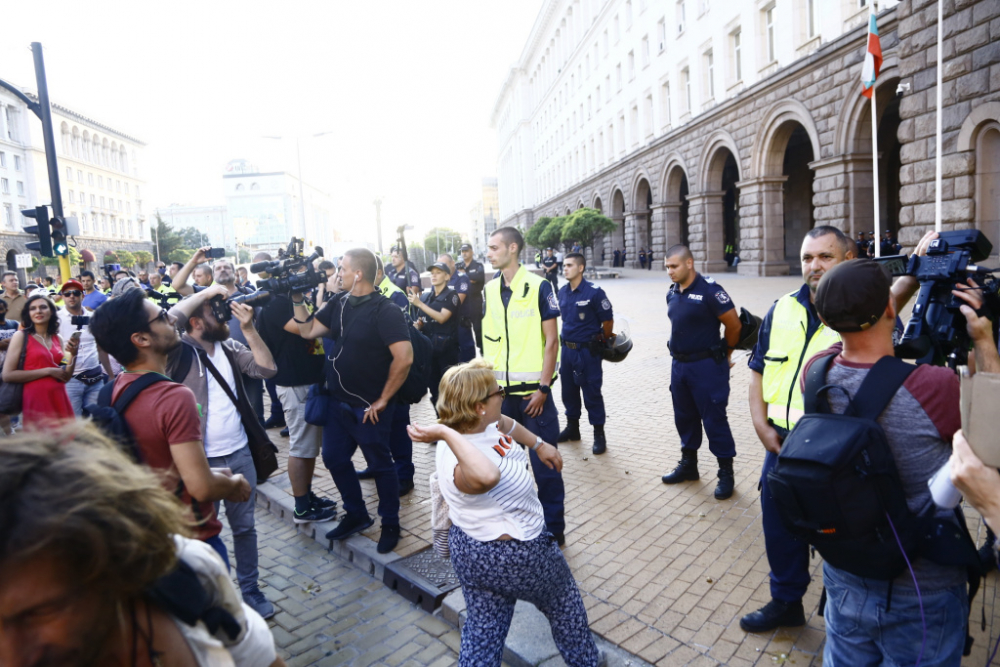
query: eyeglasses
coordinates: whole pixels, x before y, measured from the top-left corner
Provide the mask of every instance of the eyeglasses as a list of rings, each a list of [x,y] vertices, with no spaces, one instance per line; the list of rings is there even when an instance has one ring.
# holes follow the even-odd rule
[[[483,401],[484,402],[488,401],[490,398],[499,395],[503,400],[506,396],[504,387],[498,387],[497,390],[487,395]]]
[[[148,322],[149,325],[161,320],[165,322],[169,322],[169,312],[165,309],[161,308],[159,314]]]
[[[67,296],[79,297],[82,296],[83,292],[79,290],[67,290],[62,292],[62,296],[66,297]]]

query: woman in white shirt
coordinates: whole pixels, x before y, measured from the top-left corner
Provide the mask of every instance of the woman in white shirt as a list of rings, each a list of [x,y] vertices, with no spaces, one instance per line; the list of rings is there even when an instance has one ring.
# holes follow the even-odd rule
[[[491,365],[481,359],[450,368],[441,379],[438,404],[439,423],[427,427],[409,426],[411,439],[423,442],[442,440],[449,446],[437,448],[436,469],[442,495],[447,503],[452,524],[449,534],[451,560],[462,587],[468,614],[462,633],[459,666],[501,665],[503,646],[518,598],[532,603],[548,618],[556,645],[569,667],[593,667],[599,663],[599,654],[589,629],[585,607],[567,563],[546,525],[524,446],[534,449],[544,464],[561,471],[562,460],[557,449],[500,412],[505,393],[496,382]]]

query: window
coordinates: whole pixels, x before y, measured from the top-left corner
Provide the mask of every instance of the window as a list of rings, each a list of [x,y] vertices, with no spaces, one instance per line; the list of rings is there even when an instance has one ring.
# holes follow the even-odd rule
[[[699,18],[708,12],[710,3],[709,0],[698,0],[699,14]]]
[[[85,195],[82,191],[79,194],[79,203],[81,206],[85,205]]]
[[[648,66],[650,61],[650,57],[649,42],[648,36],[643,36],[641,43],[641,47],[642,67],[644,68]]]
[[[595,96],[595,106],[598,111],[601,107],[601,88],[599,84],[596,89]]]
[[[610,103],[611,95],[611,90],[610,75],[605,76],[605,101]]]
[[[235,185],[235,191],[239,192],[244,190],[244,188],[243,184],[239,183]]]
[[[12,208],[10,204],[4,204],[3,209],[3,221],[5,228],[10,229],[14,228]]]
[[[73,180],[73,172],[72,168],[68,167],[66,169],[66,178],[69,182]]]
[[[129,215],[131,215],[131,209],[130,202],[126,202],[125,204],[126,208],[126,213]]]
[[[686,13],[685,0],[679,0],[676,5],[677,27],[677,34],[679,35],[683,33],[685,29],[686,17]]]
[[[742,80],[741,30],[737,29],[732,35],[732,43],[735,81],[738,82]]]
[[[616,15],[613,22],[613,38],[615,43],[619,42],[620,36],[620,22],[619,17],[620,16]]]
[[[82,184],[83,182],[83,175],[81,170],[77,170],[76,175],[76,180]]]
[[[116,191],[120,193],[122,190],[122,185],[120,180],[119,180],[117,181],[116,182]]]
[[[603,33],[602,38],[603,52],[605,57],[607,57],[609,50],[609,34],[606,29]]]
[[[634,80],[635,76],[635,60],[634,51],[629,51],[627,58],[628,65],[628,69],[629,81]]]
[[[632,24],[632,4],[631,0],[626,0],[625,7],[626,24],[626,28],[630,28]]]
[[[765,30],[765,42],[767,63],[772,63],[775,59],[774,28],[774,5],[764,10],[765,18],[764,24]]]
[[[21,169],[21,159],[19,155],[14,155],[14,167],[15,171],[20,171]]]
[[[255,182],[251,184],[250,189],[252,191],[257,191],[261,188],[260,187],[258,183]]]
[[[815,25],[815,0],[806,0],[806,28],[807,38],[811,39],[816,36]]]
[[[120,211],[124,210],[123,209],[123,204],[122,200],[118,200],[117,204],[118,208],[117,210]]]
[[[617,90],[621,92],[622,86],[622,69],[620,63],[616,65],[616,72]]]
[[[713,51],[710,50],[705,53],[704,58],[705,70],[707,79],[706,82],[705,90],[707,94],[707,100],[714,100],[715,95],[714,84],[714,58]]]
[[[21,180],[16,182],[17,194],[20,196],[24,196],[25,194],[24,184]]]
[[[661,114],[663,128],[670,125],[670,89],[668,81],[661,84],[660,96]]]
[[[691,85],[689,68],[686,67],[681,70],[681,78],[683,89],[685,109],[687,113],[691,113],[692,106],[691,103]]]
[[[2,151],[0,151],[0,167],[6,167],[6,153]]]
[[[103,188],[104,187],[103,182],[103,177],[99,175],[97,180],[98,182],[98,186],[99,188]]]
[[[90,204],[92,208],[96,208],[96,195],[92,194],[90,196]]]
[[[639,111],[637,105],[633,104],[630,111],[630,135],[631,143],[633,146],[638,144],[639,140]]]
[[[94,177],[93,173],[88,173],[88,184],[91,186],[95,185],[94,184]]]
[[[126,182],[124,185],[124,190],[126,195],[129,195],[129,184]]]
[[[68,198],[70,203],[72,203],[73,202],[75,198],[75,194],[73,190],[71,188],[68,192]]]
[[[106,207],[106,201],[104,196],[100,197],[100,205],[101,209],[105,209]]]
[[[654,108],[652,95],[650,94],[645,97],[644,112],[644,136],[648,137],[652,137],[654,128],[653,121],[653,112]]]
[[[16,141],[18,140],[17,124],[17,117],[18,115],[17,110],[9,106],[3,108],[4,109],[7,131],[7,137],[9,140]]]
[[[658,52],[662,52],[665,50],[666,36],[666,28],[665,19],[661,18],[657,25],[657,38],[659,42]]]
[[[9,194],[9,183],[8,179],[4,178],[0,178],[0,191],[4,194]]]

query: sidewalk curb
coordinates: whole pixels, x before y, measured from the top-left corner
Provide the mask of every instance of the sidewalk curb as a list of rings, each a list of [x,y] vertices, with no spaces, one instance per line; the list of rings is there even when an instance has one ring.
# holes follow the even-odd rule
[[[342,541],[326,540],[325,533],[335,527],[336,522],[295,524],[293,520],[294,500],[286,491],[271,483],[265,482],[257,486],[257,504],[295,528],[297,532],[312,539],[332,553],[383,582],[387,565],[401,559],[396,553],[377,554],[375,541],[362,535],[356,535]],[[564,664],[552,638],[547,620],[532,604],[519,601],[516,606],[513,621],[505,643],[504,660],[514,667],[558,667]],[[598,648],[605,654],[607,667],[651,667],[648,663],[594,634]],[[465,601],[460,588],[445,595],[441,608],[433,614],[459,629],[465,621]]]

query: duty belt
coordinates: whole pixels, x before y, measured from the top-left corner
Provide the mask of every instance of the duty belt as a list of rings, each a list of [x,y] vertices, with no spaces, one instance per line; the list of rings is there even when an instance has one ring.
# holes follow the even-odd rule
[[[594,346],[592,342],[581,343],[577,343],[563,340],[562,343],[564,345],[569,349],[576,350],[587,350]]]

